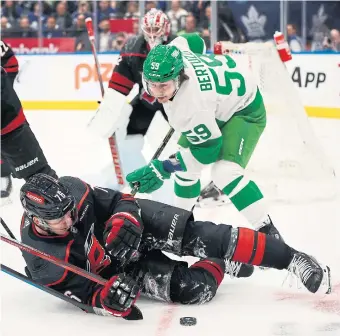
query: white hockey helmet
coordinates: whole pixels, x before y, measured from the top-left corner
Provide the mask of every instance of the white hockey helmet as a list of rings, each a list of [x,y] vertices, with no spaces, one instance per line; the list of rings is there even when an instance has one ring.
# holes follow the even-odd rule
[[[145,14],[142,23],[142,29],[145,40],[147,41],[151,49],[157,45],[161,44],[167,40],[170,33],[170,22],[166,14],[160,10],[154,8]]]

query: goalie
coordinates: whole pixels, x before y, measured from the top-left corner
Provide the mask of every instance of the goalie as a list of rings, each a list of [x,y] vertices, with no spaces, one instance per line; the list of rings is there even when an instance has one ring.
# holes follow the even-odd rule
[[[262,193],[256,183],[245,176],[245,169],[266,125],[266,111],[261,94],[249,70],[240,67],[230,56],[220,55],[203,55],[204,41],[196,34],[189,34],[184,37],[178,37],[167,46],[156,46],[149,54],[144,64],[143,73],[143,84],[147,93],[157,98],[158,102],[162,103],[171,126],[182,134],[179,140],[180,150],[166,161],[154,160],[149,164],[127,175],[127,180],[132,187],[139,182],[139,192],[150,193],[160,188],[166,179],[170,178],[171,174],[175,174],[175,184],[176,206],[189,210],[193,207],[200,193],[200,172],[207,165],[212,164],[212,179],[216,186],[228,196],[233,204],[247,219],[255,229],[282,240],[281,236],[273,224],[265,206]],[[202,49],[201,55],[191,51]]]

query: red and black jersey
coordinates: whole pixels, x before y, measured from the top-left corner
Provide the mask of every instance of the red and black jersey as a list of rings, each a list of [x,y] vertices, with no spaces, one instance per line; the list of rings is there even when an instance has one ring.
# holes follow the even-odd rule
[[[181,244],[186,224],[193,217],[191,212],[164,204],[149,200],[137,199],[137,203],[130,197],[112,189],[96,187],[92,188],[85,182],[75,177],[66,176],[60,178],[59,182],[66,186],[76,199],[78,211],[78,220],[71,230],[62,235],[40,235],[32,223],[32,219],[26,215],[23,216],[21,227],[21,238],[23,243],[91,272],[108,279],[122,271],[118,262],[106,252],[103,236],[106,221],[114,214],[118,212],[129,212],[136,218],[140,217],[144,227],[142,240],[151,249],[155,248],[181,255]],[[33,279],[38,281],[44,285],[51,287],[66,295],[73,295],[79,298],[83,303],[91,303],[95,293],[100,285],[79,275],[75,274],[27,252],[23,252],[23,256]]]
[[[121,51],[117,64],[114,69],[109,84],[109,88],[118,91],[124,95],[128,95],[136,82],[139,86],[139,99],[142,100],[145,105],[152,110],[161,110],[161,105],[154,98],[150,96],[144,91],[142,83],[142,74],[144,62],[150,50],[150,47],[142,35],[128,39]],[[168,42],[169,42],[176,37],[169,37]]]
[[[1,66],[5,69],[8,74],[12,74],[16,75],[18,72],[19,67],[17,58],[16,57],[13,51],[10,46],[5,43],[5,42],[1,40],[0,42],[1,46]]]
[[[62,235],[41,235],[32,224],[32,219],[26,215],[22,218],[21,233],[22,242],[93,273],[98,274],[108,279],[118,273],[120,264],[105,252],[103,234],[105,227],[105,223],[114,213],[118,211],[123,197],[122,193],[109,189],[92,187],[78,178],[65,176],[58,180],[66,186],[76,199],[78,211],[78,221],[71,230]],[[28,253],[22,252],[32,278],[47,286],[50,286],[64,294],[70,293],[85,302],[91,303],[92,296],[98,287],[96,283]],[[134,203],[129,201],[129,212],[133,212],[140,208]]]

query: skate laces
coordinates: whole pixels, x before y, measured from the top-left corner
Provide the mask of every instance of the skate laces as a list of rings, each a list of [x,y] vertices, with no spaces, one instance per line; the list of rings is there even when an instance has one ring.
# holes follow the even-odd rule
[[[283,285],[290,277],[289,286],[292,287],[293,285],[294,279],[299,280],[304,284],[306,284],[308,280],[313,273],[313,269],[310,263],[303,256],[295,254],[291,262],[288,267],[288,273],[286,277],[283,282]],[[298,289],[300,289],[302,284],[297,281],[296,280],[296,285]],[[295,275],[296,277],[293,276]]]
[[[226,271],[225,273],[229,274],[230,278],[232,279],[237,276],[242,266],[242,263],[229,260],[230,259],[226,259],[225,262]]]

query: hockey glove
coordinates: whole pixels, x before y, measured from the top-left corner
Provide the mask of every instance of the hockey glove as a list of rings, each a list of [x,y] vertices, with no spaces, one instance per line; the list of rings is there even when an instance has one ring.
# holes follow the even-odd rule
[[[113,276],[100,291],[100,303],[103,308],[111,314],[115,316],[122,317],[126,316],[130,314],[132,305],[136,302],[140,294],[140,290],[139,286],[136,281],[132,278],[123,274],[118,274],[120,275]]]
[[[171,173],[166,171],[163,166],[163,162],[159,160],[152,160],[149,164],[145,166],[134,171],[126,176],[126,180],[128,181],[131,188],[133,188],[136,183],[138,183],[139,187],[138,191],[141,193],[151,193],[159,189],[164,183],[164,179],[170,179]]]
[[[119,260],[123,264],[130,261],[132,257],[136,254],[141,241],[142,232],[143,228],[141,224],[134,216],[129,213],[125,212],[118,212],[110,217],[110,218],[105,224],[104,237],[105,247],[109,254]]]

